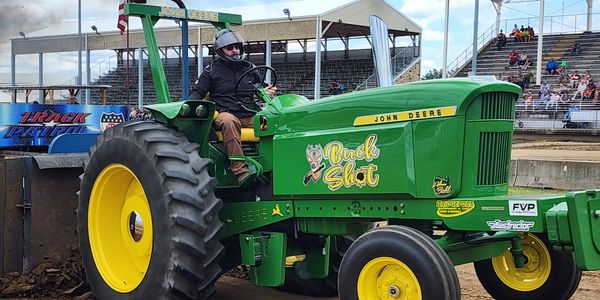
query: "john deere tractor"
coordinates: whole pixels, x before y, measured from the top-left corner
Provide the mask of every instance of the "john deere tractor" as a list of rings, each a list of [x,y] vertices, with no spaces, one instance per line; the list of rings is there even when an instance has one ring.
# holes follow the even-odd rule
[[[126,14],[142,18],[159,104],[145,106],[155,116],[153,121],[131,121],[105,131],[90,151],[81,182],[78,215],[80,246],[88,280],[97,299],[208,299],[215,291],[215,283],[221,274],[239,265],[248,265],[252,283],[308,295],[338,295],[342,299],[460,299],[461,293],[455,265],[474,262],[477,275],[487,291],[496,299],[568,299],[578,286],[582,270],[600,270],[600,191],[592,190],[551,197],[507,196],[515,102],[521,91],[515,84],[467,79],[425,81],[346,94],[313,101],[298,95],[282,95],[270,99],[258,81],[250,83],[265,106],[254,118],[254,129],[243,129],[242,136],[245,157],[227,157],[219,134],[211,125],[215,112],[215,103],[203,100],[171,101],[152,26],[162,17],[207,22],[221,29],[241,22],[241,16],[130,3],[125,6]],[[230,160],[242,160],[249,164],[252,174],[241,186],[228,168]],[[249,84],[239,78],[240,91]],[[265,66],[251,72],[272,71]]]

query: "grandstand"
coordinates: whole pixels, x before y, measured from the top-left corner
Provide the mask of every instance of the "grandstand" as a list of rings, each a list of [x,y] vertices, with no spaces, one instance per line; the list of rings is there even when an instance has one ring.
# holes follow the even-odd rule
[[[526,109],[523,98],[518,101],[516,109],[517,126],[522,131],[542,129],[562,129],[567,123],[562,121],[570,116],[566,114],[572,103],[581,111],[574,114],[575,118],[569,125],[573,128],[600,128],[598,113],[600,105],[594,105],[589,101],[582,101],[578,99],[574,102],[552,106],[547,110],[539,101],[538,91],[540,87],[536,85],[535,68],[537,61],[537,39],[527,42],[516,42],[509,37],[506,47],[501,50],[497,50],[495,40],[491,40],[478,54],[477,69],[477,75],[493,75],[502,80],[506,80],[511,76],[531,72],[531,78],[529,87],[524,89],[524,94],[531,90],[535,101],[539,105],[534,109]],[[575,69],[582,73],[589,70],[595,82],[600,81],[600,33],[585,32],[587,33],[548,35],[544,35],[542,54],[542,75],[541,82],[547,82],[553,92],[559,89],[558,75],[547,75],[545,71],[546,63],[552,58],[558,60],[564,56],[568,62],[567,73],[571,74]],[[508,54],[513,48],[519,53],[525,53],[534,64],[526,71],[514,67],[505,68],[508,63]],[[569,55],[569,49],[574,41],[580,41],[581,51],[577,57]],[[470,62],[456,72],[456,76],[461,77],[467,76],[471,71],[471,66]],[[570,89],[569,97],[573,96],[575,89]]]

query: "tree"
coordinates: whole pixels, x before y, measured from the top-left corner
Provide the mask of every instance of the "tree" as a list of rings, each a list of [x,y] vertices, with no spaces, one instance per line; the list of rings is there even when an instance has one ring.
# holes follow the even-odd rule
[[[425,76],[420,79],[424,80],[437,79],[442,78],[442,72],[441,68],[440,70],[433,68],[435,69],[430,70]]]

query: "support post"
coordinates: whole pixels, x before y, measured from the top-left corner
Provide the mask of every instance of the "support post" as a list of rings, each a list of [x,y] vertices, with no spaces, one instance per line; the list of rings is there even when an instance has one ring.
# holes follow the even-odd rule
[[[81,18],[81,0],[78,0],[78,53],[78,70],[77,83],[78,85],[82,85],[82,39]],[[77,96],[79,101],[81,103],[80,95],[79,92]]]
[[[544,6],[545,2],[544,0],[540,0],[540,8],[539,29],[537,51],[536,75],[536,85],[541,85],[541,79],[542,63],[543,59],[542,54],[543,39],[544,29]]]
[[[203,47],[201,43],[201,30],[199,25],[198,27],[198,49],[197,53],[198,61],[198,77],[202,74],[204,67],[203,62],[204,64],[203,57]]]
[[[315,65],[315,72],[314,95],[314,100],[320,99],[320,91],[321,69],[321,45],[322,27],[321,16],[319,15],[316,20],[316,32]]]
[[[143,105],[143,68],[144,70],[143,63],[143,50],[141,46],[139,49],[138,70],[138,108],[141,108]]]
[[[38,53],[38,83],[41,87],[42,86],[44,85],[43,81],[43,53]],[[45,100],[44,90],[40,89],[38,92],[38,102],[44,104]]]
[[[16,57],[12,48],[12,42],[11,44],[11,86],[16,86]],[[11,103],[16,103],[16,100],[17,92],[15,89],[12,94]]]
[[[442,78],[447,78],[448,68],[447,70],[448,40],[448,33],[449,11],[449,0],[445,0],[445,11],[444,28],[444,32],[443,53],[443,61],[442,74]]]
[[[272,48],[271,50],[272,44],[270,40],[266,40],[265,43],[265,64],[270,67],[271,67],[272,63],[271,61],[272,57]],[[271,73],[272,72],[268,71],[266,73],[266,81],[269,83],[271,83]]]
[[[478,26],[479,4],[479,0],[475,0],[474,23],[473,39],[472,58],[472,75],[476,75],[477,73],[477,67],[478,45]]]
[[[91,57],[89,48],[88,43],[88,35],[86,35],[86,85],[90,86],[91,82],[91,66],[90,57]],[[91,94],[90,88],[86,88],[86,93],[85,104],[88,105],[90,104]]]
[[[586,30],[587,32],[591,32],[592,24],[592,11],[593,1],[591,0],[587,0],[587,25]]]

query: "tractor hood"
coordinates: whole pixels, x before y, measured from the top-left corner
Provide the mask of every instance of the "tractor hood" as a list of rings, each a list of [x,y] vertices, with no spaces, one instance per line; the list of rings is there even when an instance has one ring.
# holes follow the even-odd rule
[[[478,95],[488,92],[507,92],[521,95],[521,89],[516,85],[502,81],[469,79],[445,79],[441,80],[430,80],[345,94],[307,102],[301,102],[289,107],[284,108],[279,115],[265,110],[259,114],[266,117],[269,125],[268,130],[258,133],[259,137],[274,134],[280,134],[367,125],[382,123],[416,120],[450,116],[464,116],[468,107]]]

